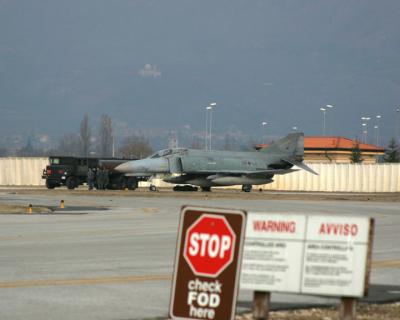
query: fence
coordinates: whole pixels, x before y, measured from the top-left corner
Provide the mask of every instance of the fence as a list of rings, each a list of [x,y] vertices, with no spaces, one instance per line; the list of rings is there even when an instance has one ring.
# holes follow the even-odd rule
[[[4,158],[0,158],[0,185],[5,186],[40,186],[45,184],[45,181],[41,177],[43,171],[48,163],[48,158],[32,157],[8,157]]]
[[[274,176],[274,182],[260,187],[265,190],[300,191],[343,192],[400,192],[400,164],[340,164],[310,163],[309,166],[319,173],[318,177],[303,170],[285,175],[278,175]],[[11,157],[9,158],[0,158],[0,185],[5,186],[43,186],[45,181],[41,179],[42,171],[48,163],[48,158],[27,158]],[[164,187],[171,187],[171,184],[165,183],[156,178],[153,182],[156,186]],[[145,186],[149,183],[141,183],[141,186]]]

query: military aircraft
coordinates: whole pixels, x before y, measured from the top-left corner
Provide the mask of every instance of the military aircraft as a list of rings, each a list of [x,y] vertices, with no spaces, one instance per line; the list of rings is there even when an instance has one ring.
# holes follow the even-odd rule
[[[163,181],[175,184],[188,184],[198,186],[204,191],[210,191],[213,186],[221,186],[242,185],[242,190],[249,193],[254,185],[270,184],[274,175],[286,174],[298,170],[291,167],[296,166],[314,174],[318,174],[303,163],[304,149],[304,133],[292,133],[259,151],[245,152],[232,151],[202,150],[179,148],[161,150],[145,159],[130,161],[117,166],[114,170],[124,173],[128,176],[139,177],[147,177],[151,179],[156,176],[162,176]]]

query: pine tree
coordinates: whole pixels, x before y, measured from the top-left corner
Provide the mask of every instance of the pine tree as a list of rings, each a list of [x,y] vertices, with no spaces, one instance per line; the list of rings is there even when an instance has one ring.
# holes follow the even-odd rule
[[[391,163],[395,163],[400,162],[399,148],[394,138],[392,138],[389,143],[388,147],[386,151],[385,160],[385,162]]]
[[[358,143],[355,143],[351,151],[351,155],[350,159],[352,163],[362,163],[363,160],[361,156],[361,151]]]

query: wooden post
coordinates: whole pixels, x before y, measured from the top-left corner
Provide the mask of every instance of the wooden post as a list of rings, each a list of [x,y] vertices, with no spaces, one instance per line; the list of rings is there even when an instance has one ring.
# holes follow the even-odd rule
[[[355,298],[347,297],[343,297],[341,298],[340,311],[340,319],[343,320],[355,320],[356,318],[356,311],[357,299]]]
[[[269,319],[270,299],[270,292],[256,291],[254,291],[253,300],[253,316],[254,320],[267,320]]]

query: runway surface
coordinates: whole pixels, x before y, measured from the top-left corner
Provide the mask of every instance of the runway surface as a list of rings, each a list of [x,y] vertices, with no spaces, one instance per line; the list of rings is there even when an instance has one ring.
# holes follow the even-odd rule
[[[28,192],[18,193],[0,190],[0,203],[56,207],[62,198],[67,208],[48,214],[0,214],[0,319],[144,319],[165,318],[168,312],[171,281],[180,208],[185,204],[229,208],[239,208],[251,211],[307,213],[368,216],[376,218],[376,227],[369,301],[400,301],[400,207],[398,202],[335,200],[288,200],[283,197],[275,200],[225,194],[224,196],[193,196],[189,193],[178,197],[137,196],[131,197],[106,192],[93,194],[60,192]],[[303,305],[324,305],[337,303],[337,299],[281,294],[272,294],[273,308],[285,308]],[[250,291],[241,291],[238,303],[238,312],[249,309],[252,296]]]

